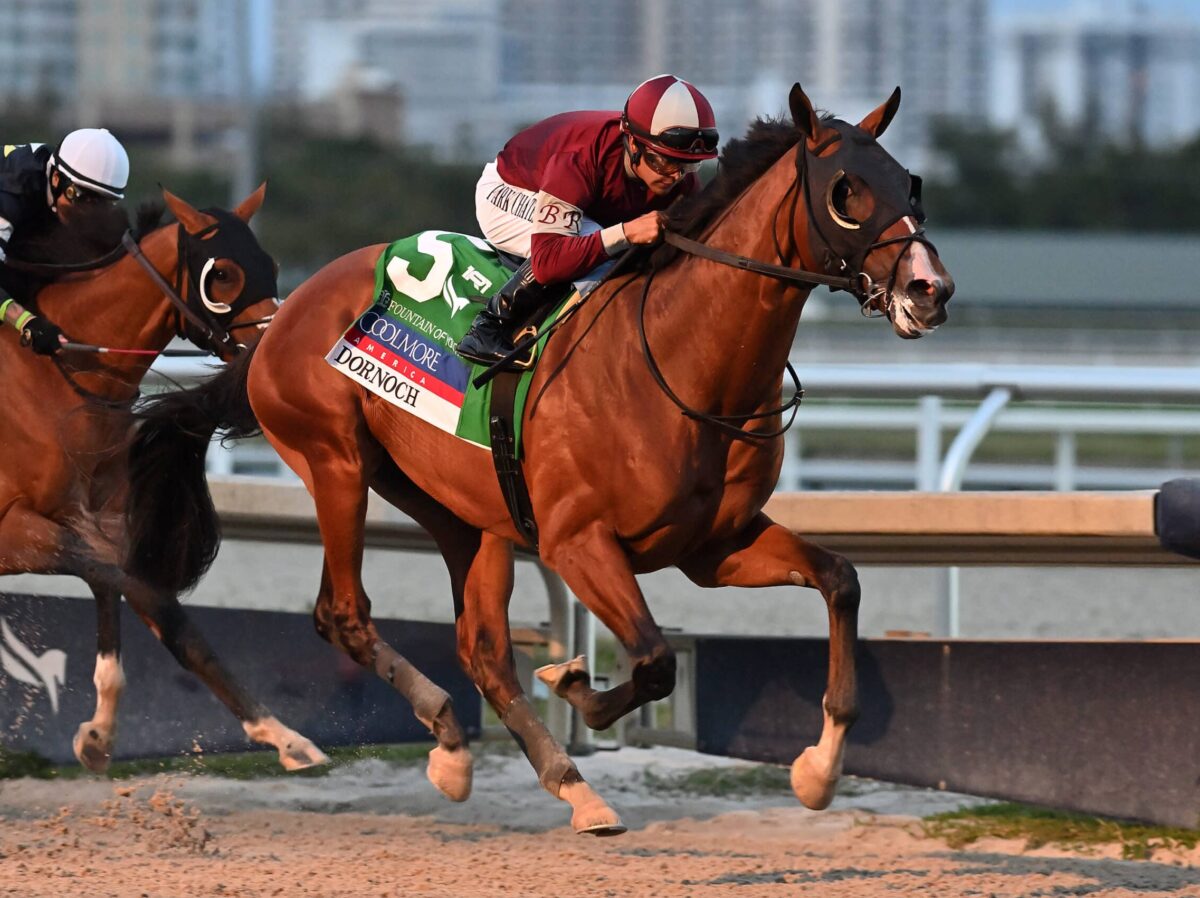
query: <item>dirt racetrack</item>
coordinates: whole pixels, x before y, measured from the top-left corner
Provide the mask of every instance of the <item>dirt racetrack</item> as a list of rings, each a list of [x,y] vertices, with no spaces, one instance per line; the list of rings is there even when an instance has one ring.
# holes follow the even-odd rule
[[[1073,851],[1046,848],[1026,852],[1023,841],[989,840],[958,851],[923,833],[918,817],[973,801],[959,796],[851,780],[828,812],[806,812],[788,794],[701,795],[671,787],[686,772],[735,763],[671,749],[624,749],[580,759],[581,770],[623,814],[631,832],[608,840],[572,834],[565,808],[537,788],[525,760],[500,753],[480,756],[472,799],[458,806],[439,798],[417,767],[358,760],[321,778],[297,777],[248,781],[164,775],[128,780],[0,781],[0,895],[27,898],[141,898],[304,896],[439,898],[510,896],[565,898],[572,896],[866,896],[905,894],[959,896],[1200,896],[1200,851],[1158,852],[1150,861],[1122,861],[1117,847]]]

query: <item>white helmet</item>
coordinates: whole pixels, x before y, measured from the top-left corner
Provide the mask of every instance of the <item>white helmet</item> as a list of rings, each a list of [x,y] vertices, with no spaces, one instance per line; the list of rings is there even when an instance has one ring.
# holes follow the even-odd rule
[[[119,141],[106,129],[85,128],[73,131],[65,137],[52,158],[52,164],[65,176],[80,187],[118,199],[123,198],[129,175],[129,161],[126,151]]]

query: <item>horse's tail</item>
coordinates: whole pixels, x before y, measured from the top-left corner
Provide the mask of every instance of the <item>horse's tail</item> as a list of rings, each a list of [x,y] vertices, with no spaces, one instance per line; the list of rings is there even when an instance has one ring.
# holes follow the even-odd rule
[[[247,378],[255,347],[249,348],[228,364],[226,368],[197,387],[151,397],[134,412],[139,424],[130,451],[130,487],[126,508],[126,523],[130,541],[125,568],[129,574],[154,587],[177,594],[193,588],[214,561],[221,541],[219,523],[205,475],[205,455],[216,431],[223,431],[226,438],[244,438],[262,432],[248,399]]]

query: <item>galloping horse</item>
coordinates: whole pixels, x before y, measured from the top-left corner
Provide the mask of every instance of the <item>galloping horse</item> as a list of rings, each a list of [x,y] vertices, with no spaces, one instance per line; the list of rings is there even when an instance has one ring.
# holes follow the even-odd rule
[[[297,769],[327,760],[309,740],[284,726],[231,679],[183,611],[175,594],[155,589],[123,571],[126,548],[124,504],[128,483],[127,450],[139,384],[155,358],[177,334],[225,359],[241,348],[232,335],[247,332],[256,338],[277,308],[274,261],[262,250],[247,224],[265,196],[265,184],[232,211],[199,211],[164,190],[164,198],[179,224],[152,229],[163,210],[155,210],[140,240],[117,231],[112,252],[90,264],[31,264],[20,259],[21,244],[12,247],[10,263],[36,297],[38,311],[61,326],[76,344],[50,358],[22,349],[13,333],[0,336],[0,367],[5,377],[5,400],[0,409],[5,464],[0,468],[0,574],[70,574],[86,581],[97,602],[98,650],[94,679],[98,697],[94,719],[81,724],[72,744],[78,760],[94,772],[106,769],[112,756],[118,699],[125,681],[120,660],[119,615],[121,595],[183,666],[200,678],[235,713],[251,738],[278,748],[283,766]]]
[[[854,655],[859,587],[854,566],[769,520],[761,511],[776,483],[782,460],[780,382],[805,300],[814,283],[831,283],[855,293],[865,312],[885,313],[900,337],[915,338],[944,322],[953,284],[920,227],[919,183],[876,143],[899,104],[899,89],[857,126],[817,115],[798,84],[789,95],[793,123],[761,121],[725,149],[716,181],[672,218],[689,257],[665,247],[651,263],[601,285],[549,341],[535,372],[522,422],[524,466],[540,536],[540,556],[619,640],[632,660],[632,679],[604,692],[593,690],[580,660],[543,669],[539,674],[595,728],[604,728],[633,709],[671,693],[676,659],[644,603],[634,575],[674,565],[703,587],[795,585],[818,588],[828,605],[831,648],[822,737],[792,764],[792,788],[808,807],[827,806],[840,773],[847,728],[857,716]],[[431,755],[429,778],[452,798],[466,797],[471,759],[445,694],[378,638],[360,576],[368,486],[427,527],[445,557],[452,581],[460,661],[524,750],[545,789],[571,804],[576,831],[612,834],[625,829],[614,811],[589,787],[523,695],[514,670],[507,612],[513,577],[512,544],[521,542],[486,453],[381,401],[330,367],[324,356],[372,299],[379,246],[361,249],[329,264],[292,294],[257,348],[203,386],[152,402],[135,443],[136,478],[129,508],[135,527],[165,493],[204,488],[178,482],[174,458],[196,454],[215,426],[247,434],[260,428],[312,493],[325,551],[325,566],[314,616],[320,634],[395,685],[439,740]],[[178,530],[154,530],[132,565],[150,581],[178,588],[191,582],[163,548],[181,542],[189,525],[178,520]]]

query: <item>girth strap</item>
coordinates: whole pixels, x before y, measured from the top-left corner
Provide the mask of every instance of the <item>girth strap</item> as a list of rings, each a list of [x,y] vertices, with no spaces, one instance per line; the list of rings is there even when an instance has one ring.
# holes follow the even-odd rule
[[[490,441],[494,464],[503,496],[510,515],[519,533],[536,552],[538,545],[538,533],[531,500],[517,453],[514,420],[516,394],[522,371],[504,371],[494,376],[489,414]]]

